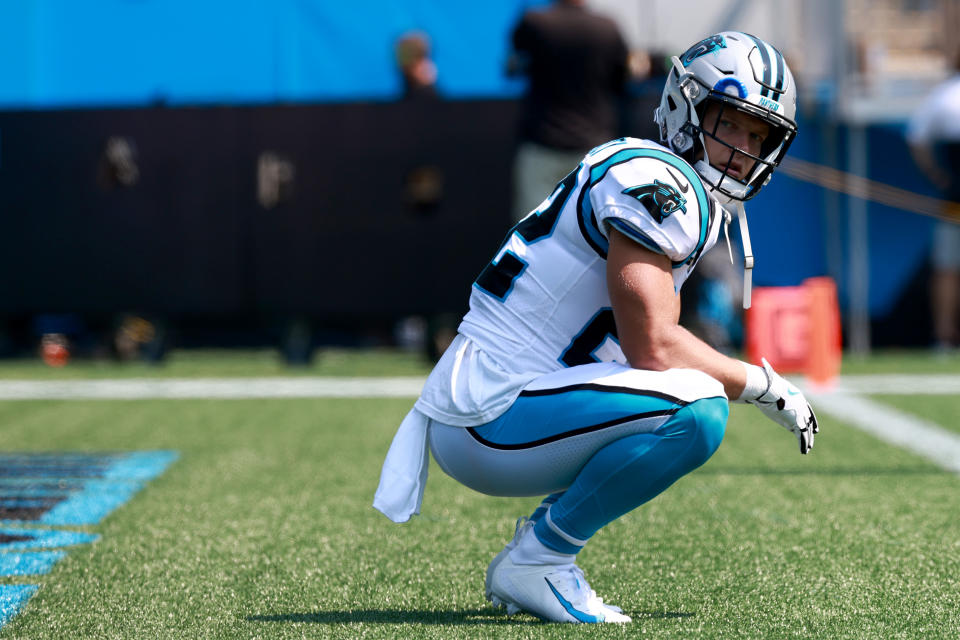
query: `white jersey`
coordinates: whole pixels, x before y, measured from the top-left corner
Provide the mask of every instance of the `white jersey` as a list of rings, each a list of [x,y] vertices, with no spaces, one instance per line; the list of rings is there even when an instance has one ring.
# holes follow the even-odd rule
[[[917,110],[910,120],[907,131],[907,141],[914,145],[932,144],[936,142],[960,142],[960,74],[956,74],[933,90],[930,95]]]
[[[677,293],[703,254],[716,243],[722,219],[719,203],[711,197],[695,169],[668,149],[650,141],[626,138],[613,141],[592,150],[543,203],[513,228],[498,253],[473,284],[469,310],[458,330],[460,334],[429,378],[416,408],[436,420],[458,426],[478,425],[493,419],[511,404],[524,385],[540,375],[567,367],[596,362],[627,362],[620,347],[606,283],[606,261],[611,227],[652,251],[665,255],[672,261],[674,286]]]

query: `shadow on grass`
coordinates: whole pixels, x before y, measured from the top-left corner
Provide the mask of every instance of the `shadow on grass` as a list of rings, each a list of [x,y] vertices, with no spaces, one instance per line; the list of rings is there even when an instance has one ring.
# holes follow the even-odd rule
[[[900,467],[836,467],[814,468],[787,467],[779,468],[706,466],[696,471],[700,474],[727,475],[743,476],[748,475],[808,475],[831,476],[884,476],[907,475],[939,475],[950,474],[949,471],[932,466]]]
[[[327,624],[374,623],[399,624],[476,625],[500,625],[537,624],[536,620],[527,616],[509,617],[490,608],[462,610],[421,610],[362,609],[347,611],[320,611],[314,612],[247,616],[249,622],[274,622]]]
[[[642,618],[647,619],[681,619],[694,617],[696,614],[688,612],[654,611],[641,611],[637,612],[626,612],[635,620]]]
[[[524,615],[507,617],[504,613],[488,608],[455,611],[451,610],[444,611],[436,610],[425,611],[385,610],[321,611],[306,613],[296,613],[248,616],[246,621],[253,622],[333,624],[368,623],[398,624],[473,625],[535,625],[542,624],[531,616]],[[635,619],[679,619],[692,617],[696,614],[685,612],[641,611],[639,612],[626,612]]]

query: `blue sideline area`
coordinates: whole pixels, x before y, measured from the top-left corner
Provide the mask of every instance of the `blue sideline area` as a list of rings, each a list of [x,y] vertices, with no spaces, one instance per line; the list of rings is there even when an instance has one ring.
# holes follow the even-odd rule
[[[24,521],[56,526],[76,526],[97,524],[112,511],[126,502],[143,487],[146,481],[162,473],[177,456],[176,452],[158,451],[115,454],[68,454],[60,457],[56,454],[0,454],[0,521]]]
[[[127,501],[151,479],[162,473],[178,457],[174,451],[146,451],[140,452],[90,453],[0,453],[0,521],[7,525],[0,527],[0,576],[37,576],[47,574],[67,553],[63,548],[96,542],[100,538],[99,534],[50,528],[36,528],[37,525],[56,526],[94,525]],[[38,589],[40,585],[0,585],[0,628],[16,615]]]
[[[94,105],[192,104],[376,100],[397,98],[401,88],[394,60],[393,44],[404,31],[424,30],[432,39],[440,92],[448,97],[500,97],[517,91],[518,86],[504,77],[509,29],[526,6],[543,5],[544,1],[490,0],[477,6],[421,0],[369,0],[358,4],[313,0],[241,0],[222,2],[100,0],[90,4],[63,0],[0,3],[0,108],[43,108]]]
[[[42,575],[48,573],[56,563],[67,554],[62,551],[38,551],[36,552],[12,553],[0,553],[0,576]]]
[[[5,527],[0,529],[0,551],[4,552],[13,551],[20,551],[28,549],[46,549],[84,544],[93,542],[99,539],[99,535],[80,532],[43,529],[24,529]]]
[[[0,585],[0,629],[15,616],[17,615],[26,603],[39,588],[37,585]]]

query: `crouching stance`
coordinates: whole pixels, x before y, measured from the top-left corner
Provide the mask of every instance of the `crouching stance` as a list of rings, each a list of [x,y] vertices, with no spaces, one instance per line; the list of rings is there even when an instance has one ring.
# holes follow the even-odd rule
[[[545,620],[575,622],[629,622],[631,618],[596,595],[575,563],[576,555],[601,527],[647,502],[706,461],[719,446],[726,426],[729,400],[749,402],[796,435],[802,454],[811,449],[818,424],[803,395],[765,363],[755,366],[718,353],[679,325],[679,290],[701,256],[716,243],[730,206],[743,219],[742,203],[763,187],[794,137],[795,87],[781,54],[764,41],[740,32],[722,32],[697,44],[673,62],[657,117],[665,145],[625,137],[593,149],[538,207],[512,229],[498,252],[477,278],[458,335],[430,375],[417,402],[399,428],[386,458],[374,506],[399,523],[419,512],[430,450],[444,472],[478,492],[502,496],[546,496],[532,515],[518,520],[515,536],[491,562],[486,575],[486,598],[510,612],[525,611]]]

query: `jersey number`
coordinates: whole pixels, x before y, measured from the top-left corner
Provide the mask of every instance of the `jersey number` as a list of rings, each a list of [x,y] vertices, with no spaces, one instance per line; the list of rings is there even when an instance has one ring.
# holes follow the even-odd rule
[[[569,367],[602,361],[593,354],[610,336],[614,339],[618,338],[614,315],[611,308],[604,308],[594,316],[574,339],[560,357],[560,361]]]
[[[564,178],[558,185],[544,209],[537,211],[535,215],[529,215],[511,229],[507,240],[516,232],[527,245],[550,235],[554,228],[560,213],[577,180],[578,167]],[[503,301],[511,291],[515,280],[523,271],[528,264],[509,250],[498,260],[490,262],[483,270],[475,282],[476,286]]]

